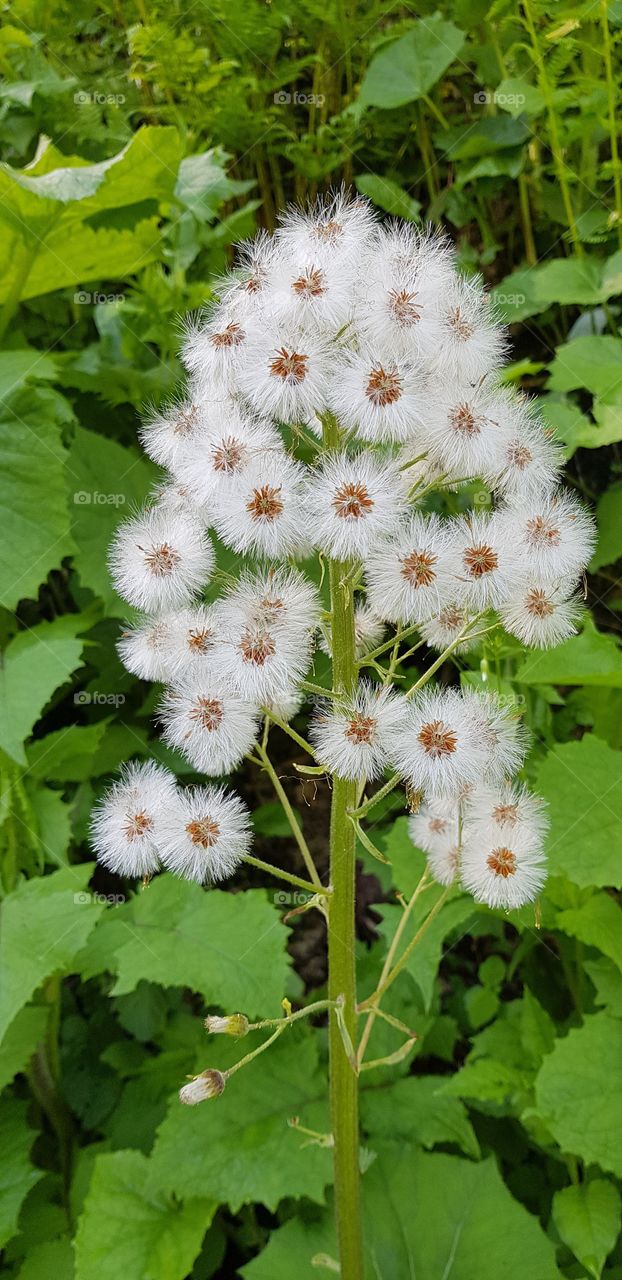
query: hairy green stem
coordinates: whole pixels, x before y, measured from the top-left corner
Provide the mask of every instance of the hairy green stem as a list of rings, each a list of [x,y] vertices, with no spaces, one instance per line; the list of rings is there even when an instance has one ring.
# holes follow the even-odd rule
[[[335,1208],[341,1280],[363,1280],[363,1261],[359,1175],[358,1077],[345,1052],[344,1039],[335,1011],[331,1008],[329,1030],[331,1124],[334,1141]],[[340,1014],[344,1029],[352,1043],[356,1043],[355,892],[355,862],[356,832],[348,814],[357,803],[357,782],[334,777],[330,827],[330,880],[333,890],[329,914],[328,945],[329,974],[328,983],[329,1001],[342,1001]],[[353,594],[350,585],[343,585],[351,569],[349,564],[331,560],[330,575],[333,688],[337,694],[350,695],[357,683]],[[329,449],[338,446],[339,432],[335,419],[325,418],[324,423],[324,442]]]

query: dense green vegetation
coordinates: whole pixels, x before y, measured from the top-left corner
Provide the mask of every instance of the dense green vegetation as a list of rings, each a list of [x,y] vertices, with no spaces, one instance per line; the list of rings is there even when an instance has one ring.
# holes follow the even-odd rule
[[[181,1110],[176,1093],[185,1076],[235,1060],[240,1046],[207,1043],[201,1020],[207,1009],[275,1017],[285,996],[295,1004],[323,996],[326,973],[322,919],[251,871],[210,893],[164,874],[142,892],[94,867],[87,837],[89,809],[122,760],[154,755],[188,778],[189,768],[154,736],[154,693],[123,670],[114,647],[126,609],[110,587],[104,553],[118,520],[149,493],[158,475],[135,445],[140,412],[180,385],[179,318],[205,302],[234,242],[274,223],[279,208],[345,180],[386,213],[445,225],[466,271],[483,271],[514,342],[508,377],[535,395],[568,457],[567,482],[597,508],[600,537],[586,588],[589,610],[581,634],[554,650],[533,654],[505,636],[456,661],[465,681],[498,689],[519,701],[534,739],[525,777],[551,804],[550,877],[537,911],[484,913],[460,894],[446,903],[390,995],[386,1007],[420,1037],[408,1059],[363,1078],[364,1186],[372,1275],[383,1279],[621,1277],[622,1112],[614,1088],[622,1047],[622,936],[616,890],[622,886],[622,670],[618,562],[622,555],[622,174],[616,125],[622,17],[620,1],[546,5],[540,0],[457,0],[425,13],[381,2],[229,0],[109,3],[13,0],[0,33],[0,264],[0,483],[5,525],[0,547],[0,840],[2,907],[0,1245],[11,1280],[197,1280],[238,1275],[257,1280],[331,1275],[330,1152],[326,1148],[325,1029],[298,1024],[215,1105]],[[424,861],[408,840],[402,797],[390,796],[372,833],[391,865],[379,864],[361,847],[358,886],[361,987],[373,990],[399,914],[398,895],[411,893]],[[258,854],[297,872],[298,854],[266,777],[248,769],[234,780],[254,808]],[[328,808],[325,784],[296,776],[291,741],[274,731],[274,746],[285,788],[322,863]],[[394,1051],[395,1031],[376,1021],[370,1058]]]

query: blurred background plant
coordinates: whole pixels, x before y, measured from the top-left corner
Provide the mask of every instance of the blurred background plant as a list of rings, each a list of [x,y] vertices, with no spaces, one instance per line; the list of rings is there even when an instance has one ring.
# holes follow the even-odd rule
[[[297,1027],[275,1050],[268,1078],[257,1065],[217,1110],[179,1114],[178,1079],[204,1066],[206,1009],[276,1017],[283,995],[298,1003],[321,996],[325,972],[323,924],[295,895],[268,892],[252,871],[228,892],[207,893],[164,875],[143,894],[93,868],[85,833],[92,801],[124,758],[156,754],[184,777],[189,767],[152,739],[153,693],[123,670],[114,650],[125,608],[110,587],[103,551],[122,513],[146,497],[158,475],[135,447],[140,411],[178,388],[180,317],[206,303],[234,242],[274,224],[280,208],[344,181],[371,199],[381,213],[445,225],[466,270],[483,272],[514,344],[507,377],[536,396],[568,459],[568,480],[598,512],[599,540],[587,586],[590,612],[579,637],[536,656],[505,638],[448,665],[443,677],[497,688],[520,703],[534,739],[527,777],[551,803],[550,878],[539,912],[482,917],[459,893],[445,905],[416,962],[395,984],[390,1011],[419,1034],[414,1059],[395,1065],[381,1090],[365,1078],[366,1195],[378,1275],[414,1275],[470,1280],[473,1274],[622,1277],[619,1242],[622,1114],[610,1092],[622,1041],[622,950],[618,899],[622,821],[622,656],[619,649],[622,539],[622,182],[617,131],[622,13],[618,0],[554,5],[457,0],[415,15],[408,5],[340,0],[112,3],[13,0],[0,33],[0,228],[0,489],[5,516],[0,553],[0,832],[3,908],[0,1020],[0,1120],[7,1173],[0,1186],[0,1238],[9,1277],[91,1280],[183,1280],[184,1276],[312,1277],[335,1252],[324,1197],[330,1198],[323,1065],[315,1038]],[[398,798],[390,796],[373,833],[392,865],[379,864],[361,847],[358,891],[360,963],[372,989],[423,856],[410,845]],[[322,783],[296,777],[290,742],[275,733],[282,782],[321,864],[328,802]],[[237,777],[253,807],[258,846],[295,873],[298,856],[269,783]],[[392,1051],[391,1027],[375,1024],[375,1057]],[[212,1065],[225,1067],[236,1050],[218,1046]]]

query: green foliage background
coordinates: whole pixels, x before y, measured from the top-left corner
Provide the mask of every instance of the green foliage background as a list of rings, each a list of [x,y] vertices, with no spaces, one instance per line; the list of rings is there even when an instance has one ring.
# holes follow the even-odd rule
[[[616,127],[622,13],[621,1],[443,0],[440,10],[367,0],[54,1],[13,0],[0,33],[0,230],[0,489],[5,516],[0,551],[0,726],[2,905],[0,1024],[0,1244],[10,1280],[204,1280],[235,1275],[260,1280],[331,1274],[330,1151],[300,1131],[326,1132],[326,1030],[298,1024],[215,1103],[182,1110],[176,1092],[185,1075],[234,1060],[240,1046],[206,1042],[201,1016],[208,1009],[275,1017],[282,999],[318,998],[325,978],[322,925],[253,875],[212,893],[162,875],[143,893],[94,869],[86,840],[91,803],[123,759],[153,754],[190,776],[153,735],[154,692],[123,671],[113,646],[126,611],[108,582],[104,553],[115,525],[151,489],[157,474],[136,447],[140,409],[167,396],[179,385],[179,316],[205,303],[233,242],[275,222],[277,209],[342,181],[353,184],[385,213],[445,224],[466,270],[483,270],[511,332],[515,356],[506,376],[539,397],[547,422],[566,447],[569,483],[597,507],[599,540],[587,586],[590,611],[580,636],[542,655],[500,638],[460,667],[463,681],[496,687],[520,701],[534,739],[526,776],[551,802],[550,878],[537,913],[489,913],[456,891],[393,988],[387,1007],[420,1036],[409,1060],[363,1077],[364,1189],[370,1277],[425,1280],[622,1278],[619,1181],[622,1177],[622,1108],[615,1087],[622,1059],[622,938],[617,890],[622,886],[622,669],[618,562],[622,554],[622,183]],[[372,991],[399,915],[396,894],[412,891],[424,859],[410,846],[399,798],[390,797],[373,833],[392,863],[382,867],[360,849],[359,916],[361,992]],[[294,870],[297,857],[266,784],[243,773],[234,780],[254,805],[259,850]],[[327,795],[293,779],[291,744],[275,734],[281,775],[321,860],[326,830]],[[397,1048],[393,1028],[376,1023],[371,1058]]]

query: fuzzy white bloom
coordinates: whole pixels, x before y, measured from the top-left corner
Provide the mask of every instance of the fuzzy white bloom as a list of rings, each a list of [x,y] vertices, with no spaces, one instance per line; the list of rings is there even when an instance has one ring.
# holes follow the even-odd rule
[[[206,533],[213,521],[213,505],[200,500],[196,493],[173,477],[160,482],[154,486],[148,500],[153,503],[153,509],[160,511],[165,516],[182,516],[195,524]]]
[[[420,634],[428,646],[443,652],[456,642],[458,637],[473,619],[473,614],[454,598],[449,600],[435,616],[422,622],[420,626]],[[467,634],[456,646],[453,651],[458,654],[466,652],[477,643],[477,639],[470,639],[468,629]],[[472,625],[471,630],[476,630]]]
[[[172,686],[166,692],[160,706],[160,715],[164,726],[163,739],[171,746],[178,749],[197,771],[213,777],[226,773],[237,766],[253,745],[258,731],[258,712],[256,707],[243,699],[211,674],[200,679],[190,679]]]
[[[149,612],[157,612],[186,603],[209,579],[214,563],[214,554],[211,542],[203,529],[191,518],[184,514],[156,509],[145,511],[120,526],[110,549],[109,562],[112,578],[119,595],[139,609]]]
[[[260,230],[254,238],[237,245],[236,264],[235,270],[216,282],[215,290],[226,310],[237,318],[243,327],[249,323],[261,321],[270,293],[269,283],[272,269],[277,253],[275,239],[264,230]]]
[[[452,380],[472,385],[502,364],[507,352],[506,329],[500,323],[482,286],[481,277],[466,277],[456,275],[439,296],[437,315],[437,345],[434,354],[434,371],[442,383]]]
[[[475,731],[487,757],[481,777],[488,781],[499,784],[509,777],[515,775],[523,763],[529,741],[529,736],[516,706],[499,698],[495,693],[484,693],[466,689],[461,692],[464,703],[471,713]]]
[[[296,568],[276,567],[253,573],[243,570],[236,585],[228,590],[222,598],[223,607],[231,618],[237,613],[246,624],[284,631],[294,643],[301,638],[308,637],[315,631],[320,618],[321,604],[316,587]]]
[[[523,572],[545,575],[550,579],[559,579],[569,575],[576,575],[583,571],[591,556],[596,542],[596,532],[594,522],[574,495],[563,489],[526,501],[517,498],[498,513],[499,528],[508,546],[512,547]]]
[[[572,576],[553,581],[546,576],[532,573],[521,577],[513,582],[506,599],[499,607],[499,614],[506,631],[514,635],[529,647],[540,648],[554,647],[575,634],[583,611],[583,606],[575,591],[575,580]]]
[[[428,868],[436,882],[446,886],[455,882],[459,869],[459,821],[458,804],[449,800],[437,800],[422,805],[418,813],[410,816],[408,822],[410,836],[414,844],[427,854]]]
[[[375,347],[398,356],[408,356],[420,363],[430,361],[436,353],[441,333],[438,315],[439,299],[447,294],[455,279],[452,257],[448,242],[433,233],[423,232],[411,225],[398,222],[378,230],[369,245],[358,274],[355,321],[358,332]]]
[[[275,258],[270,275],[268,306],[272,315],[287,328],[316,329],[332,336],[346,324],[352,312],[352,273],[338,257],[328,265],[318,257],[304,257],[293,259],[283,254]]]
[[[422,792],[427,799],[459,796],[466,785],[477,783],[488,761],[489,752],[471,705],[457,690],[423,692],[410,704],[407,720],[392,746],[392,762],[413,790]]]
[[[304,331],[295,325],[275,327],[268,321],[249,345],[246,357],[238,372],[238,385],[255,412],[261,416],[270,417],[284,423],[303,423],[325,408],[329,368],[334,355],[322,337],[308,329]]]
[[[310,735],[318,761],[338,777],[349,779],[372,779],[379,776],[388,764],[394,741],[399,736],[407,716],[407,705],[403,697],[391,690],[362,681],[352,699],[344,699],[324,708],[317,714],[310,727]]]
[[[552,489],[559,483],[559,476],[563,458],[563,447],[553,439],[536,417],[529,401],[519,400],[520,409],[518,414],[509,416],[502,424],[502,437],[497,456],[497,473],[493,486],[508,499],[534,499],[544,491]]]
[[[154,462],[174,472],[181,458],[190,452],[208,421],[208,412],[206,404],[198,399],[174,402],[160,410],[154,410],[139,428],[139,437],[145,451]]]
[[[152,761],[140,764],[132,762],[123,767],[120,778],[101,798],[93,813],[91,823],[91,839],[99,861],[111,871],[130,878],[152,875],[159,867],[160,825],[164,812],[174,803],[176,792],[175,778],[168,770]]]
[[[446,598],[454,590],[452,575],[454,560],[447,522],[434,515],[427,517],[415,513],[394,537],[377,545],[366,560],[365,571],[368,598],[376,613],[388,621],[398,624],[412,624],[437,616]]]
[[[198,677],[209,669],[209,659],[218,631],[218,611],[215,607],[202,605],[145,619],[123,632],[117,646],[120,658],[127,669],[141,679],[155,681],[169,681],[191,676]]]
[[[498,515],[498,513],[477,515],[470,513],[451,522],[450,530],[454,560],[454,587],[452,592],[464,605],[477,612],[499,605],[507,596],[511,580],[517,569],[517,558],[505,534],[505,529]]]
[[[181,359],[186,369],[193,377],[196,391],[201,399],[216,400],[230,396],[236,388],[236,376],[246,360],[254,327],[247,320],[243,322],[233,306],[219,305],[189,320],[185,325]]]
[[[374,232],[375,222],[372,207],[368,201],[356,196],[352,199],[342,190],[327,199],[321,198],[308,209],[291,208],[282,216],[280,225],[276,233],[277,244],[283,255],[295,261],[312,260],[328,269],[337,262],[355,267],[360,260],[362,251]]]
[[[426,419],[425,441],[431,456],[441,471],[460,479],[481,477],[492,485],[508,465],[509,444],[524,433],[531,421],[524,401],[509,390],[492,387],[483,382],[474,388],[468,384],[452,383],[449,379],[445,386],[434,386]]]
[[[253,418],[236,408],[235,412],[230,412],[219,425],[201,433],[195,443],[193,450],[180,458],[177,465],[177,476],[194,502],[205,504],[216,512],[226,504],[228,496],[253,465],[272,455],[277,462],[284,454],[283,441],[277,429],[267,422]]]
[[[427,402],[423,378],[406,359],[395,360],[376,350],[364,350],[360,352],[345,353],[334,368],[329,388],[328,397],[330,406],[342,425],[363,440],[374,442],[404,442],[423,428]]]
[[[250,817],[247,809],[238,796],[222,787],[200,786],[178,791],[173,801],[168,803],[162,817],[160,827],[160,855],[163,866],[179,876],[200,883],[214,883],[232,875],[249,850],[251,843]]]
[[[461,879],[464,886],[476,900],[494,908],[515,909],[533,900],[543,886],[546,876],[546,863],[539,836],[519,830],[491,833],[475,827],[470,833],[461,851]]]
[[[196,1105],[200,1102],[220,1096],[225,1089],[227,1076],[215,1069],[207,1069],[192,1079],[179,1090],[179,1101],[185,1105]]]
[[[214,674],[243,699],[264,705],[266,700],[287,697],[305,675],[311,662],[312,646],[312,631],[304,633],[288,627],[278,621],[272,624],[246,620],[235,608],[229,611],[224,607],[221,613],[222,638],[213,650],[211,666]]]
[[[222,541],[238,553],[250,553],[272,559],[282,559],[290,555],[303,555],[309,550],[309,536],[302,510],[304,469],[286,455],[278,456],[268,454],[252,462],[237,483],[232,486],[214,516],[214,525]]]
[[[503,833],[512,834],[517,831],[535,839],[543,839],[549,824],[546,803],[541,797],[532,793],[522,784],[504,784],[499,787],[479,787],[469,795],[465,809],[466,816],[465,829],[470,832],[475,827],[482,828],[492,837],[496,839]]]
[[[341,560],[366,558],[380,538],[387,537],[394,533],[405,507],[405,488],[403,476],[395,465],[370,453],[359,453],[353,456],[337,454],[328,456],[321,467],[311,473],[306,487],[305,504],[306,522],[315,545],[326,555]]]

